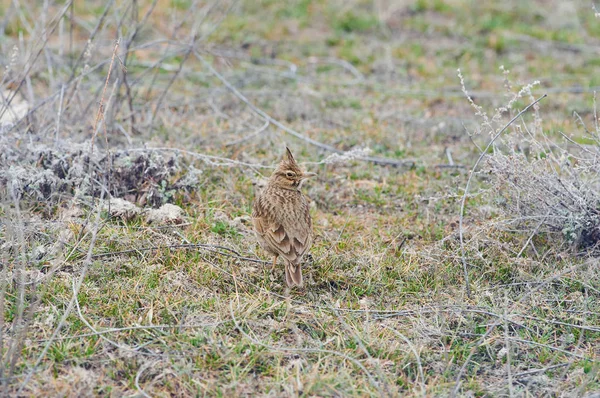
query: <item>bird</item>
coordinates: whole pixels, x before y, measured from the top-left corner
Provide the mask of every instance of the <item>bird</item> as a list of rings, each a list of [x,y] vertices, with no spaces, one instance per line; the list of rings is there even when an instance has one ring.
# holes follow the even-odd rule
[[[285,279],[288,287],[303,287],[303,280],[301,266],[301,260],[311,247],[313,242],[312,222],[309,210],[310,199],[300,191],[306,179],[317,175],[315,173],[302,171],[287,146],[285,155],[270,177],[265,188],[257,195],[253,204],[252,219],[254,230],[258,241],[263,250],[273,256],[272,271],[276,267],[278,257],[283,257],[285,264]]]

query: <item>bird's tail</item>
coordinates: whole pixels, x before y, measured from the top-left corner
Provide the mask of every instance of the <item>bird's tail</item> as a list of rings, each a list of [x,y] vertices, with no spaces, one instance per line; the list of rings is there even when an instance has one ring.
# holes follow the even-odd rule
[[[290,287],[296,286],[301,287],[303,286],[303,280],[301,268],[300,264],[293,264],[290,262],[286,262],[285,269],[286,282],[289,288]]]

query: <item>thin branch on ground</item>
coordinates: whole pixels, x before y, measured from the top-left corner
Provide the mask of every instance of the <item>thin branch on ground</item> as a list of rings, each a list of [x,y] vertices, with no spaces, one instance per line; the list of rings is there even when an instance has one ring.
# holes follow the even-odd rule
[[[278,127],[287,133],[312,145],[325,150],[343,155],[344,152],[332,146],[314,140],[296,131],[273,118],[268,114],[256,106],[248,99],[217,71],[213,67],[196,49],[193,52],[197,59],[219,80],[239,99],[247,105],[251,109],[270,123]],[[375,157],[357,157],[357,159],[382,165],[403,166],[412,166],[416,163],[413,161],[401,161],[390,159]]]
[[[279,346],[278,347],[269,345],[258,340],[249,335],[239,323],[236,318],[233,309],[233,301],[230,301],[230,315],[236,328],[243,336],[254,344],[261,346],[272,351],[287,352],[299,352],[312,353],[331,354],[342,358],[352,363],[362,370],[368,378],[371,385],[377,389],[381,395],[381,388],[375,379],[365,367],[365,366],[356,359],[344,353],[328,349],[310,348],[303,348]]]

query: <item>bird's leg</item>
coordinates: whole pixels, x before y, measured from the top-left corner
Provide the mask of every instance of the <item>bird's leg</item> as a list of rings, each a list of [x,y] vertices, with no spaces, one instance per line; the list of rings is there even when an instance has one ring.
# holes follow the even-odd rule
[[[271,271],[274,271],[275,268],[277,263],[278,255],[275,255],[273,259],[273,263],[271,269]]]

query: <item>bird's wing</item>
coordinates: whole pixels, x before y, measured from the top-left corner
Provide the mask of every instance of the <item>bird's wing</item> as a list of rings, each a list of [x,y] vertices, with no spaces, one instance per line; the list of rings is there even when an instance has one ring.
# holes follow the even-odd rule
[[[297,263],[311,245],[312,241],[312,226],[307,201],[303,198],[300,208],[295,211],[287,211],[284,209],[278,210],[271,208],[267,212],[263,202],[260,197],[255,203],[252,216],[255,230],[268,244],[271,249],[279,254],[292,263]]]

